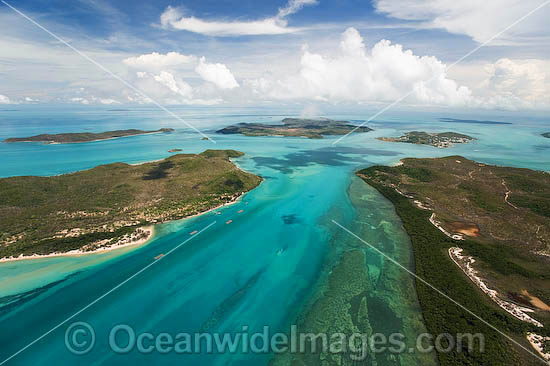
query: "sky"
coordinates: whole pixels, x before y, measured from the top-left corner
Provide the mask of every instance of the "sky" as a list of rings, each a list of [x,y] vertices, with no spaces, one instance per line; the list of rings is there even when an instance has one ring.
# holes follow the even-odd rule
[[[312,104],[383,106],[393,102],[414,108],[441,107],[469,109],[545,111],[550,109],[550,20],[550,0],[372,0],[185,0],[137,1],[75,0],[71,1],[7,0],[0,3],[0,104],[67,103],[85,105],[159,104],[168,105],[267,105]]]

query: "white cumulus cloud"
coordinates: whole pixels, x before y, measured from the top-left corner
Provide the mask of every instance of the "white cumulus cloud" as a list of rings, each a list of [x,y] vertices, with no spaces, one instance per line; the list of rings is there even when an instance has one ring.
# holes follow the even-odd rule
[[[181,79],[174,77],[174,75],[169,72],[165,71],[161,71],[160,74],[154,76],[154,80],[165,86],[173,92],[181,95],[185,97],[189,97],[192,96],[192,87]]]
[[[7,96],[0,94],[0,104],[11,104],[10,98],[7,97]]]
[[[545,72],[550,66],[550,61],[534,60],[514,60],[503,58],[492,64],[485,65],[485,70],[487,77],[480,86],[478,93],[484,105],[490,107],[502,107],[511,109],[528,108],[546,108],[550,107],[550,79]]]
[[[205,20],[192,16],[186,16],[180,9],[169,6],[161,15],[160,20],[163,27],[168,29],[183,30],[207,35],[218,36],[260,35],[271,35],[284,34],[296,32],[302,29],[288,26],[286,17],[299,11],[305,6],[317,4],[317,0],[289,0],[288,4],[284,7],[280,8],[277,15],[258,20],[240,21],[212,20]]]
[[[380,41],[369,51],[365,45],[362,37],[356,29],[348,28],[343,34],[338,53],[331,55],[323,55],[309,51],[306,45],[301,60],[299,73],[283,79],[270,80],[266,77],[246,82],[255,92],[282,99],[306,99],[335,102],[344,101],[366,102],[393,101],[410,92],[411,94],[405,101],[416,103],[462,105],[470,102],[471,92],[467,87],[459,85],[446,75],[446,66],[434,56],[418,56],[398,44],[393,44],[387,40]]]
[[[546,23],[550,16],[550,6],[544,6],[519,23],[515,24],[520,18],[528,14],[543,3],[538,0],[488,0],[484,1],[474,0],[375,0],[375,7],[378,11],[400,19],[419,21],[423,21],[425,25],[435,28],[442,28],[452,33],[468,35],[476,41],[481,43],[490,39],[505,29],[514,24],[510,30],[499,36],[495,43],[516,40],[523,43],[547,39],[550,34],[550,29]]]
[[[195,57],[191,55],[187,55],[181,54],[177,52],[169,52],[165,54],[161,54],[156,52],[152,52],[154,53],[139,55],[141,56],[130,57],[123,60],[123,63],[131,67],[139,69],[162,69],[166,68],[190,63],[195,61]]]
[[[240,86],[231,72],[225,64],[217,63],[207,63],[203,56],[200,61],[195,70],[203,79],[214,84],[221,89],[233,89]]]
[[[120,102],[114,99],[108,98],[99,98],[99,101],[100,103],[105,105],[120,104]]]
[[[198,104],[205,105],[218,104],[224,101],[227,91],[239,87],[239,85],[230,69],[224,63],[208,63],[205,57],[198,57],[194,55],[182,55],[176,52],[169,52],[165,54],[154,53],[144,55],[140,55],[122,60],[124,64],[132,68],[132,72],[135,76],[134,81],[135,86],[153,99],[163,103],[172,104]]]
[[[86,99],[81,97],[74,97],[70,99],[71,102],[84,104],[86,105],[90,104],[89,100]]]

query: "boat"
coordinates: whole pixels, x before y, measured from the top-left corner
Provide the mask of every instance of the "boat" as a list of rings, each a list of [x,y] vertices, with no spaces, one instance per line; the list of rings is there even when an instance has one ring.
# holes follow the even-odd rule
[[[227,222],[226,220],[226,224],[228,224],[232,223],[232,220],[228,220]]]
[[[241,213],[245,211],[241,209],[241,210],[238,211],[238,213]]]
[[[197,232],[198,234],[198,230],[195,230],[191,232],[190,235],[195,235]]]
[[[161,253],[162,254],[160,254],[153,258],[156,260],[157,260],[163,257],[165,255]]]

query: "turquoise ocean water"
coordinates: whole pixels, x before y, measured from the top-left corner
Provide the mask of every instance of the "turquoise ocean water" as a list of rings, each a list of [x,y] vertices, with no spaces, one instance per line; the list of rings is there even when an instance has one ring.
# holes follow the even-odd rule
[[[0,144],[0,177],[19,175],[57,175],[113,162],[137,163],[165,158],[171,148],[181,148],[186,153],[197,153],[209,148],[245,151],[245,156],[234,161],[243,169],[263,176],[265,181],[236,204],[221,209],[221,216],[210,213],[190,219],[156,226],[156,238],[144,246],[88,256],[49,258],[0,264],[0,362],[21,349],[152,262],[157,254],[166,253],[190,238],[189,233],[213,225],[149,268],[19,354],[7,363],[15,365],[58,364],[116,365],[122,362],[136,365],[163,364],[210,365],[266,365],[272,354],[195,354],[189,355],[132,353],[117,356],[107,348],[109,329],[118,324],[129,324],[138,332],[170,333],[207,331],[237,333],[244,325],[255,331],[268,324],[274,331],[286,331],[306,309],[309,301],[320,293],[323,278],[343,250],[357,242],[330,222],[335,220],[378,245],[410,267],[408,239],[388,202],[352,175],[359,168],[374,164],[392,164],[405,157],[427,157],[460,155],[487,163],[550,170],[550,140],[538,136],[550,130],[548,120],[501,116],[457,118],[508,121],[509,125],[439,122],[438,117],[456,117],[439,114],[396,114],[368,124],[375,132],[354,135],[333,146],[334,139],[313,140],[297,138],[225,136],[213,134],[216,129],[236,122],[276,122],[284,117],[298,115],[299,111],[218,108],[178,109],[177,113],[215,139],[216,144],[206,141],[177,121],[152,108],[124,109],[17,107],[0,112],[0,138],[62,132],[97,131],[132,128],[151,129],[174,126],[176,133],[141,136],[83,144],[45,145],[28,143]],[[376,141],[377,136],[395,136],[409,130],[454,131],[469,134],[476,138],[475,142],[443,150],[430,147]],[[64,338],[67,326],[74,321],[84,321],[93,326],[96,336],[95,349],[83,356],[76,356],[67,351]],[[419,309],[413,305],[399,307],[402,292],[385,285],[383,304],[407,325],[407,319],[419,319]],[[375,253],[369,251],[366,265],[373,279],[389,268]],[[368,113],[355,112],[325,115],[359,122],[369,117]],[[401,285],[413,289],[411,278],[403,278]],[[373,306],[373,316],[387,313]]]

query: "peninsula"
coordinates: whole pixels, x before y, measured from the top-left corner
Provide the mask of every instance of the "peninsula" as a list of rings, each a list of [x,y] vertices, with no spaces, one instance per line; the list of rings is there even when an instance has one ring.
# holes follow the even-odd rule
[[[548,138],[550,138],[550,132],[546,132],[548,133],[543,133],[542,136]]]
[[[256,187],[261,181],[261,177],[242,171],[229,160],[244,154],[233,150],[207,150],[199,154],[177,154],[160,161],[136,165],[117,163],[99,166],[89,170],[49,177],[23,176],[0,179],[0,258],[71,252],[76,250],[81,252],[97,250],[143,239],[151,233],[149,227],[153,224],[192,216],[235,201],[244,193]]]
[[[171,128],[162,128],[158,130],[147,131],[136,129],[119,130],[96,133],[89,132],[75,133],[47,134],[43,134],[27,137],[6,138],[3,142],[7,143],[24,142],[40,142],[50,144],[79,143],[112,139],[116,138],[159,133],[170,133],[175,130]]]
[[[356,126],[347,121],[340,121],[328,119],[312,119],[290,118],[286,118],[282,120],[282,124],[241,123],[223,128],[215,132],[222,134],[242,134],[246,136],[285,136],[302,137],[318,139],[323,138],[324,135],[345,135],[351,132],[365,133],[373,130],[365,126]]]
[[[434,159],[403,159],[397,167],[375,166],[359,171],[357,175],[380,192],[393,203],[412,242],[417,275],[483,319],[517,339],[523,339],[524,347],[529,347],[526,336],[533,340],[542,327],[550,327],[550,276],[547,269],[550,252],[550,175],[544,172],[515,168],[494,166],[471,161],[459,155]],[[477,318],[471,316],[420,281],[417,281],[417,291],[428,330],[433,335],[444,331],[452,333],[484,333],[486,338],[502,339],[493,343],[505,342],[504,338]],[[514,346],[504,350],[487,342],[485,355],[503,365],[523,364],[517,358],[530,357]],[[441,365],[454,365],[459,361],[451,354],[438,354]]]
[[[455,144],[467,143],[475,139],[467,135],[452,132],[434,133],[429,133],[421,131],[406,132],[405,135],[398,137],[379,137],[378,140],[390,142],[398,142],[407,143],[428,145],[439,148],[447,148],[452,146]]]

